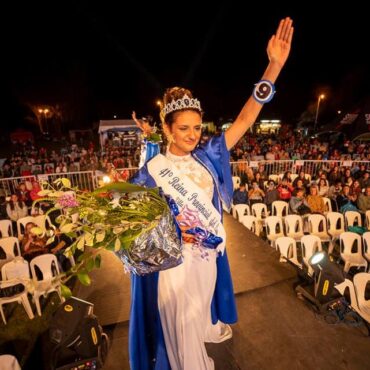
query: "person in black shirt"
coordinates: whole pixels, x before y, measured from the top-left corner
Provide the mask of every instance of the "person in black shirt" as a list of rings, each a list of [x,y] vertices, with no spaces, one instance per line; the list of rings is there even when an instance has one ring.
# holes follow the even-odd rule
[[[248,193],[246,188],[246,184],[243,182],[241,182],[240,185],[239,189],[237,189],[234,191],[233,198],[233,203],[234,205],[241,204],[248,204]]]

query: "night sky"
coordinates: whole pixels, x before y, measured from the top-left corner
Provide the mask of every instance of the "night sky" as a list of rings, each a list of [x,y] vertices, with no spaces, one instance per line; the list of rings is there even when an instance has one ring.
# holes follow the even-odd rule
[[[297,123],[304,110],[315,111],[317,95],[324,91],[327,95],[320,108],[320,120],[332,120],[338,109],[345,110],[369,94],[369,57],[370,37],[368,14],[362,6],[353,1],[339,9],[337,3],[330,7],[322,2],[301,2],[293,7],[281,5],[270,5],[264,1],[253,2],[258,11],[250,10],[247,2],[241,6],[241,1],[214,2],[208,6],[193,1],[153,2],[149,5],[136,1],[128,6],[128,2],[105,2],[95,6],[82,1],[69,5],[65,2],[18,2],[2,12],[1,29],[2,68],[1,75],[2,129],[12,129],[31,121],[29,107],[58,105],[67,127],[91,127],[98,119],[129,118],[132,110],[136,110],[139,116],[151,114],[158,118],[155,102],[167,87],[178,85],[190,88],[201,101],[206,114],[204,120],[234,119],[267,65],[266,45],[282,17],[290,16],[294,19],[295,33],[290,57],[276,84],[277,92],[272,102],[265,107],[259,118],[279,118],[291,124]]]

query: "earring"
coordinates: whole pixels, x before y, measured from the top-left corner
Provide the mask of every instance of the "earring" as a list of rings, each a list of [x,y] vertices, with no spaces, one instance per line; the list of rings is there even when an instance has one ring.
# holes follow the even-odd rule
[[[173,143],[177,143],[176,142],[172,134],[169,133],[167,136],[167,138],[169,145]]]

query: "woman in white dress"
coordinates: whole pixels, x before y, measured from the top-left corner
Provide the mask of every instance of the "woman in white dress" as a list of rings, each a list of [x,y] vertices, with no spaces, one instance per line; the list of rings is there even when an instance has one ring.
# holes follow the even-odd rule
[[[199,101],[193,98],[191,92],[183,88],[168,89],[164,96],[161,114],[163,129],[169,144],[165,156],[158,154],[146,162],[132,181],[150,187],[159,186],[176,201],[180,211],[177,220],[181,226],[183,245],[183,263],[174,268],[143,276],[132,275],[132,298],[129,340],[131,370],[214,370],[214,363],[206,353],[205,342],[220,342],[231,337],[231,329],[227,324],[236,322],[237,318],[231,279],[225,246],[225,233],[222,224],[222,202],[229,206],[232,198],[232,184],[229,160],[229,151],[255,121],[264,103],[272,99],[274,92],[274,83],[289,55],[293,33],[292,20],[286,17],[280,23],[275,35],[270,39],[267,49],[269,64],[260,82],[256,84],[252,96],[248,99],[234,123],[224,134],[200,145],[202,118],[202,111]]]

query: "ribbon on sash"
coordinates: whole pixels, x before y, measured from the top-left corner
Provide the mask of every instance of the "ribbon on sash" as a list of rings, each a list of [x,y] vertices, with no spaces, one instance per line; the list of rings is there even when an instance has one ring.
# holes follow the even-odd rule
[[[147,163],[148,170],[158,186],[161,187],[165,194],[170,195],[175,201],[180,211],[180,219],[178,222],[191,227],[187,232],[195,237],[203,245],[208,248],[217,248],[218,252],[224,253],[226,238],[226,233],[221,220],[221,216],[214,206],[205,192],[187,176],[183,175],[171,161],[167,159],[164,155],[159,154]]]
[[[160,147],[158,143],[156,143],[146,140],[148,139],[143,139],[141,147],[141,151],[139,167],[140,168],[149,160],[160,152]]]

